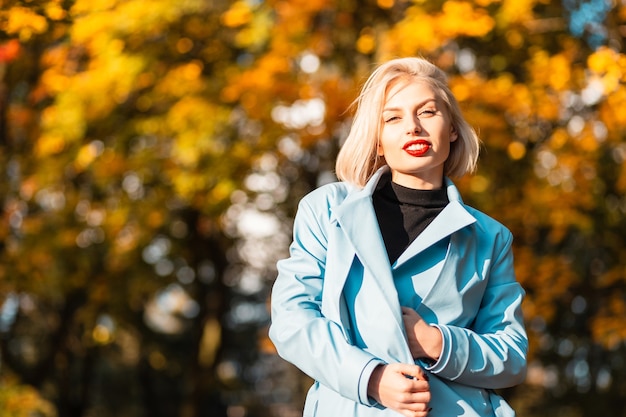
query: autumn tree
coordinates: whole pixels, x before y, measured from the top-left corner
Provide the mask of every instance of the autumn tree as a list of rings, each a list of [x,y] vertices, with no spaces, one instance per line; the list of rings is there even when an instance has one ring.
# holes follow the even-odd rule
[[[237,253],[220,220],[251,163],[259,145],[255,129],[235,107],[220,100],[227,76],[244,50],[238,48],[220,22],[229,3],[197,1],[52,1],[4,1],[0,18],[2,45],[1,157],[6,176],[2,182],[2,337],[1,341],[2,371],[16,388],[34,386],[42,398],[54,402],[57,416],[108,415],[225,415],[229,403],[239,404],[244,393],[238,368],[246,368],[256,349],[255,336],[239,329],[266,317],[236,315],[238,305],[247,300],[247,295],[235,299]]]
[[[37,411],[40,415],[265,416],[297,415],[308,380],[276,357],[264,331],[269,317],[265,305],[277,258],[286,255],[291,222],[298,199],[321,183],[332,181],[334,156],[350,125],[350,105],[365,78],[377,63],[395,56],[424,55],[448,72],[453,90],[484,143],[479,173],[458,182],[467,201],[506,224],[515,234],[516,273],[527,291],[525,312],[532,344],[527,384],[506,393],[522,416],[617,414],[624,394],[624,332],[626,261],[626,184],[625,91],[626,58],[623,53],[626,6],[603,1],[497,0],[462,1],[354,0],[179,1],[167,0],[5,0],[0,11],[0,164],[6,173],[0,182],[2,209],[0,262],[0,344],[2,383],[0,406],[19,415]]]
[[[281,162],[277,171],[290,181],[294,196],[284,208],[291,217],[296,199],[320,183],[332,179],[332,157],[349,124],[348,105],[375,64],[391,57],[419,55],[429,58],[449,73],[451,86],[472,124],[477,128],[484,143],[479,173],[460,182],[467,201],[501,220],[514,231],[517,275],[528,292],[525,310],[531,341],[528,382],[522,387],[506,392],[522,415],[588,415],[620,413],[625,384],[623,375],[625,294],[624,149],[626,119],[621,115],[625,97],[626,58],[623,54],[625,6],[601,1],[454,1],[294,2],[238,3],[230,9],[250,18],[231,22],[244,41],[255,25],[255,16],[263,16],[273,9],[274,25],[255,61],[238,76],[237,85],[245,86],[234,95],[254,118],[269,116],[254,100],[246,100],[248,95],[261,94],[263,107],[274,98],[272,118],[289,131],[280,139],[277,157]],[[324,120],[301,116],[300,107],[319,98],[324,104]],[[289,78],[285,74],[298,74],[299,91],[297,98],[282,94],[281,81]],[[297,57],[291,66],[278,66],[275,79],[258,76],[268,72],[268,63],[284,62],[287,57]]]

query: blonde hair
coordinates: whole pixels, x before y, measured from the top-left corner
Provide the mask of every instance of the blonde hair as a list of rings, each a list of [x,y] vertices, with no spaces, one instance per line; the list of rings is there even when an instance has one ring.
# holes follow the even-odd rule
[[[479,153],[480,141],[475,131],[463,118],[459,105],[448,86],[446,74],[435,65],[422,58],[411,57],[391,60],[375,69],[363,86],[359,95],[353,104],[356,110],[350,131],[339,152],[336,162],[336,175],[340,180],[363,187],[376,171],[386,163],[383,157],[378,155],[377,148],[382,127],[382,112],[388,87],[402,78],[416,80],[428,84],[443,102],[450,117],[452,126],[459,136],[451,145],[450,153],[444,165],[444,175],[451,177],[460,177],[475,170]]]

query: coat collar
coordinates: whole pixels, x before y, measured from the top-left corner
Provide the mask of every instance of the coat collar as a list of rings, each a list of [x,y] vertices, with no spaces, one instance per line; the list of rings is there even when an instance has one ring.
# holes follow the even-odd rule
[[[446,178],[444,183],[446,184],[449,203],[442,211],[414,241],[409,246],[401,256],[395,262],[394,266],[399,266],[419,253],[446,237],[451,235],[455,232],[475,222],[475,217],[468,212],[463,203],[459,192],[450,179]]]
[[[377,171],[362,189],[353,189],[338,206],[331,208],[333,216],[349,239],[361,261],[366,267],[370,266],[372,270],[382,268],[389,270],[389,264],[381,233],[373,206],[372,195],[382,175],[386,171],[384,167]]]
[[[373,206],[372,197],[374,191],[383,174],[390,169],[386,165],[377,171],[362,189],[353,189],[340,204],[332,208],[332,219],[338,222],[340,226],[351,242],[357,255],[364,266],[378,277],[391,276],[391,270],[381,233]],[[468,212],[463,203],[459,192],[450,179],[445,178],[449,203],[442,212],[418,237],[399,258],[394,265],[397,266],[405,262],[433,244],[476,221],[474,217]]]

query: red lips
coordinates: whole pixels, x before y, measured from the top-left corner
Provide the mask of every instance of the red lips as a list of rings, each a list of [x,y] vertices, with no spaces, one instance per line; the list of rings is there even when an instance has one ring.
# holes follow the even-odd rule
[[[430,149],[432,145],[428,141],[424,140],[416,140],[408,142],[403,146],[403,150],[412,156],[417,157],[422,156],[427,153]]]

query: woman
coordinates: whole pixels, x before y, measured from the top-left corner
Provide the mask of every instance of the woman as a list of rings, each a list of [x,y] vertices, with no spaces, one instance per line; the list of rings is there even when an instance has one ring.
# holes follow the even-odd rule
[[[522,383],[526,370],[527,340],[520,307],[525,292],[515,280],[510,232],[492,218],[464,204],[450,177],[458,177],[476,169],[480,140],[465,120],[441,70],[420,57],[391,60],[377,68],[366,82],[359,97],[352,128],[337,158],[336,173],[341,182],[324,185],[301,200],[294,224],[294,236],[289,258],[278,262],[278,276],[273,289],[270,335],[280,355],[316,380],[306,399],[304,416],[334,417],[361,416],[515,416],[513,409],[492,390]]]

